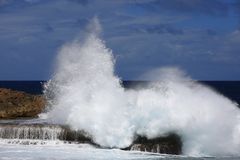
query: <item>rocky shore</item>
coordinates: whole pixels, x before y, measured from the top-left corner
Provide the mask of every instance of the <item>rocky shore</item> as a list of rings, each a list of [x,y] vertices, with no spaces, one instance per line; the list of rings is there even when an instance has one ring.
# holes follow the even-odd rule
[[[0,88],[0,119],[11,119],[21,117],[35,117],[40,113],[41,113],[44,108],[45,104],[45,100],[44,100],[43,96],[39,95],[33,95],[25,93],[26,92],[17,91],[9,90],[11,89]]]
[[[0,119],[12,119],[28,117],[37,117],[44,109],[46,102],[42,95],[33,95],[23,92],[19,91],[15,91],[8,89],[0,88]],[[68,127],[64,126],[50,126],[47,124],[26,125],[14,124],[0,124],[0,138],[12,138],[16,135],[25,135],[29,132],[27,135],[31,137],[32,136],[38,139],[38,137],[55,137],[51,134],[56,134],[56,138],[66,141],[73,142],[85,143],[89,143],[94,145],[100,148],[100,146],[94,143],[91,138],[90,138],[81,132],[73,131]],[[170,134],[164,137],[159,137],[152,139],[147,139],[146,137],[136,136],[136,138],[132,145],[126,148],[123,148],[123,150],[132,150],[152,152],[156,153],[173,154],[181,154],[182,148],[182,144],[181,139],[178,135],[174,134]],[[43,133],[47,134],[50,129],[49,135],[40,135]],[[19,134],[15,134],[16,131]],[[22,137],[14,137],[16,138],[20,138]],[[30,138],[26,137],[24,138]]]
[[[93,142],[91,136],[83,131],[75,131],[71,129],[67,126],[52,124],[13,124],[9,123],[7,124],[0,124],[0,139],[12,139],[25,140],[23,144],[28,144],[28,140],[61,140],[67,143],[87,143],[92,145],[96,147],[102,148],[101,146]],[[126,148],[122,148],[122,150],[126,150],[141,151],[157,153],[172,154],[177,155],[181,154],[182,144],[181,139],[178,135],[174,134],[170,134],[163,137],[154,138],[152,139],[148,139],[145,137],[140,136],[136,136],[135,141],[130,146]],[[23,141],[19,141],[20,145]]]

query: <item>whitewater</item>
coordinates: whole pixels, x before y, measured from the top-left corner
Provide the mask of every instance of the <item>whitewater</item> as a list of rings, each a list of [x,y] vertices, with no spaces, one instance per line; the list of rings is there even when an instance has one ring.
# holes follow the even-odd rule
[[[143,87],[139,86],[134,89],[124,89],[121,83],[121,79],[115,74],[114,70],[115,60],[111,49],[107,48],[104,41],[100,37],[101,27],[96,17],[88,28],[86,35],[80,39],[76,39],[71,42],[64,45],[60,50],[56,60],[56,65],[54,74],[51,80],[46,84],[45,95],[48,99],[47,113],[45,115],[49,122],[54,123],[68,125],[74,130],[82,130],[98,144],[103,147],[116,148],[122,148],[127,147],[132,144],[136,135],[145,136],[150,139],[153,138],[166,136],[170,133],[176,133],[182,138],[183,144],[183,155],[192,156],[235,156],[240,154],[240,111],[237,104],[210,88],[193,80],[185,73],[177,68],[160,68],[145,74],[145,78],[152,76],[158,80]]]

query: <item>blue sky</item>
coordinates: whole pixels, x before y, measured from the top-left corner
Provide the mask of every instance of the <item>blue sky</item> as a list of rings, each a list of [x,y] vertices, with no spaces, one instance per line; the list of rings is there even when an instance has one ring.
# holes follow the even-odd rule
[[[161,67],[171,66],[178,67],[184,70],[192,77],[199,80],[240,80],[240,1],[236,0],[115,0],[117,1],[109,0],[0,0],[0,80],[48,80],[52,75],[54,59],[59,49],[63,44],[72,40],[77,36],[81,36],[84,29],[89,22],[94,16],[98,16],[103,28],[103,37],[107,46],[112,49],[116,60],[116,74],[124,80],[139,80],[142,74]]]

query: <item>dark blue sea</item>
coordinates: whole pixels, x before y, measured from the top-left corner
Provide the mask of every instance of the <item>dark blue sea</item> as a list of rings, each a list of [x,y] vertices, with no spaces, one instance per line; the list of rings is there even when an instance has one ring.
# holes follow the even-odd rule
[[[232,100],[240,104],[240,81],[201,81],[199,82],[208,86],[227,97]],[[42,94],[44,89],[44,83],[46,83],[46,81],[0,81],[0,88],[7,88],[15,90],[22,91],[33,94]],[[149,82],[143,81],[123,81],[122,84],[125,88],[133,88],[134,86],[143,85],[147,84]]]

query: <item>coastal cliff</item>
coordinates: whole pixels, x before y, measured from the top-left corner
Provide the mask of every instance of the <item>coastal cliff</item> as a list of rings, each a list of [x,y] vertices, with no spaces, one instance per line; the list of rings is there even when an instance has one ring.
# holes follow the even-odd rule
[[[3,119],[8,119],[20,117],[35,117],[40,113],[41,113],[44,108],[45,104],[45,100],[44,100],[43,96],[39,95],[33,95],[25,93],[26,92],[17,91],[9,90],[11,89],[0,88],[0,118]]]

